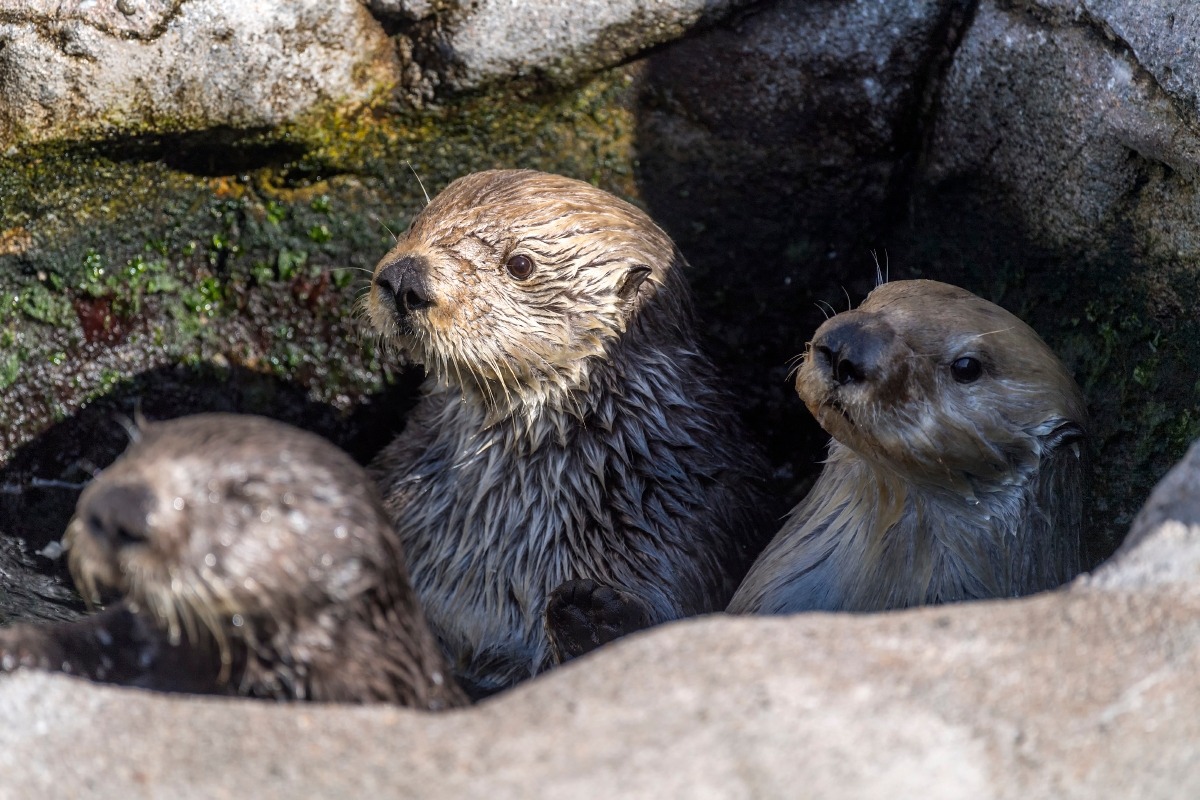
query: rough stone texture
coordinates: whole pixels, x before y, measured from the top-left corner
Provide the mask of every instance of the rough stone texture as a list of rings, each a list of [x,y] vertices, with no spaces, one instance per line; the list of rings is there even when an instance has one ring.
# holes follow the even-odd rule
[[[647,59],[639,137],[647,198],[686,238],[690,222],[702,221],[704,232],[718,232],[723,225],[744,237],[748,218],[769,224],[764,238],[775,238],[779,248],[803,242],[806,232],[834,229],[862,231],[877,223],[913,132],[914,114],[963,3],[952,0],[911,0],[907,2],[785,0],[756,9],[736,21],[667,48]],[[713,196],[732,202],[711,203]]]
[[[118,132],[194,130],[217,126],[242,127],[271,126],[292,121],[317,108],[362,103],[398,82],[397,62],[390,42],[371,14],[355,0],[174,0],[104,0],[61,4],[47,0],[5,0],[0,6],[0,151],[15,143],[60,138],[102,137]]]
[[[1200,254],[1200,122],[1196,115],[1196,42],[1200,34],[1200,13],[1182,3],[1069,3],[1062,0],[1006,4],[983,0],[944,84],[924,178],[935,184],[969,181],[996,204],[1013,211],[1044,245],[1105,254],[1111,239],[1132,241],[1143,254],[1167,262]]]
[[[1034,11],[1049,15],[1059,24],[1078,22],[1088,25],[1130,52],[1139,65],[1146,70],[1156,83],[1194,117],[1200,109],[1200,49],[1197,45],[1197,36],[1200,29],[1200,7],[1188,0],[1023,0],[1016,4]]]
[[[52,23],[60,24],[81,23],[114,37],[144,39],[150,38],[166,24],[178,11],[184,0],[83,0],[0,0],[0,21],[37,24]]]
[[[618,63],[653,46],[676,39],[693,28],[719,20],[738,7],[750,4],[753,0],[582,0],[567,3],[555,1],[514,3],[510,0],[482,0],[447,4],[436,27],[415,32],[410,45],[402,45],[402,52],[413,54],[415,69],[406,71],[406,83],[411,93],[428,95],[435,91],[474,89],[511,77],[534,77],[565,85],[582,75]]]
[[[1200,786],[1200,526],[1173,521],[1198,500],[1175,495],[1172,481],[1198,482],[1200,451],[1174,473],[1151,505],[1164,520],[1114,563],[1063,591],[1014,601],[976,603],[879,615],[808,614],[787,618],[710,618],[679,623],[629,638],[473,709],[436,716],[384,707],[285,706],[151,695],[25,672],[0,679],[0,771],[7,796],[178,797],[240,796],[252,785],[255,796],[526,797],[594,796],[687,797],[1036,798],[1190,797]]]

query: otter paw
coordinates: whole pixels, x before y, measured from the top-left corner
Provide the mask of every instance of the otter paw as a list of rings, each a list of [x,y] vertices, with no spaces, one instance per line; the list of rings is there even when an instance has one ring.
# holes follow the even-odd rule
[[[618,588],[602,585],[590,579],[579,579],[564,582],[551,593],[545,609],[545,626],[558,664],[577,657],[621,636],[651,626],[650,610],[645,602],[633,594]]]

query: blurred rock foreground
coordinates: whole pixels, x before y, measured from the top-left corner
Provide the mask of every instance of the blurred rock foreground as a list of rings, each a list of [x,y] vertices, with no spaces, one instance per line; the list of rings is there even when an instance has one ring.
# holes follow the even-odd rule
[[[473,169],[520,166],[573,174],[641,204],[672,234],[687,257],[708,348],[727,371],[752,428],[769,448],[781,510],[800,497],[818,466],[825,439],[794,395],[785,374],[829,305],[841,310],[871,289],[876,258],[893,278],[928,277],[960,284],[1027,318],[1074,371],[1089,400],[1095,476],[1088,514],[1094,562],[1114,552],[1155,484],[1200,433],[1200,7],[1187,0],[695,0],[601,2],[402,0],[0,0],[0,535],[0,619],[73,614],[52,549],[83,483],[125,445],[121,419],[223,409],[269,414],[324,433],[366,460],[396,432],[420,378],[378,351],[351,311],[369,269],[425,201],[417,175],[431,193]],[[1187,796],[1196,781],[1195,591],[1196,456],[1149,506],[1121,556],[1066,592],[1023,600],[880,616],[694,621],[642,636],[471,711],[434,719],[389,709],[288,708],[143,696],[27,674],[0,681],[2,797],[90,786],[117,794],[219,794],[252,780],[273,790],[519,795],[558,792],[771,796],[798,792],[892,797],[911,785],[935,796]]]

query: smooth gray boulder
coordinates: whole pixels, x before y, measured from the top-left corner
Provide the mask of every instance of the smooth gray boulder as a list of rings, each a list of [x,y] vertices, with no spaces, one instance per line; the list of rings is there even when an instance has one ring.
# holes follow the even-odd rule
[[[16,144],[63,138],[101,138],[119,133],[198,130],[218,126],[244,128],[275,126],[301,118],[306,113],[363,103],[399,82],[398,66],[393,45],[368,10],[355,0],[297,0],[247,3],[242,0],[104,0],[62,3],[45,0],[3,0],[0,4],[0,153]]]
[[[388,707],[336,707],[174,697],[91,685],[59,676],[20,672],[0,679],[0,771],[9,796],[174,797],[244,796],[269,797],[769,797],[828,796],[859,798],[1175,798],[1200,794],[1200,532],[1195,516],[1200,497],[1177,487],[1200,485],[1199,447],[1165,480],[1140,521],[1134,547],[1064,590],[1013,601],[982,602],[873,615],[806,614],[785,618],[707,618],[676,623],[629,638],[471,709],[436,716]]]

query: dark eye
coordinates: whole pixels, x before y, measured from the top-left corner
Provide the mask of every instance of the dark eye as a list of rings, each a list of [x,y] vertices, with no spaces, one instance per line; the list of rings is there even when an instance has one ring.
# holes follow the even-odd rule
[[[981,363],[978,359],[971,357],[961,357],[951,364],[951,369],[952,375],[955,381],[965,384],[975,382],[982,374],[983,368]]]
[[[523,280],[529,277],[532,273],[534,266],[532,259],[528,256],[523,254],[517,254],[509,258],[506,263],[506,269],[512,277],[518,280]]]

